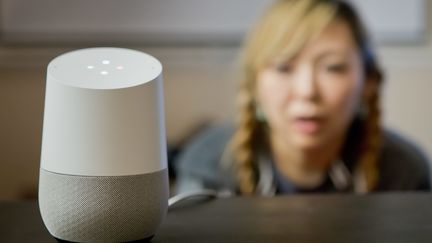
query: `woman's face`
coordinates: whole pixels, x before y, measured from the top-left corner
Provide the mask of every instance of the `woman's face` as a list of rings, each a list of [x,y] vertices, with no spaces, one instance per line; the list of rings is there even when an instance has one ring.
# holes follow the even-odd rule
[[[284,62],[274,62],[260,70],[257,75],[256,94],[257,101],[265,116],[270,127],[273,138],[295,148],[306,150],[320,148],[334,142],[341,142],[358,106],[363,93],[364,79],[363,66],[359,52],[348,25],[342,21],[336,21],[331,24],[317,37],[310,42],[292,59]]]

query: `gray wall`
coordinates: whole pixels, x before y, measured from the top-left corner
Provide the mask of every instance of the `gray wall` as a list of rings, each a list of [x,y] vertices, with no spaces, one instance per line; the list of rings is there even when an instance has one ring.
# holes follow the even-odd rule
[[[238,43],[255,18],[272,0],[183,0],[179,1],[171,0],[129,0],[125,1],[113,0],[79,0],[69,1],[47,0],[30,1],[26,0],[3,0],[1,4],[0,15],[1,30],[3,39],[27,42],[32,41],[65,41],[70,42],[103,40],[161,42],[175,43],[182,42],[205,42],[218,43],[223,42]],[[379,41],[404,41],[417,40],[421,37],[426,27],[424,21],[426,12],[424,6],[427,0],[349,0],[357,5],[374,35]]]

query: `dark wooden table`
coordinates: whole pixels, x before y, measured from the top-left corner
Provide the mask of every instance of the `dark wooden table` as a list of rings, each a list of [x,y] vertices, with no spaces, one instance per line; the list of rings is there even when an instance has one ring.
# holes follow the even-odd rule
[[[406,194],[378,194],[365,196],[347,195],[324,195],[290,196],[270,198],[235,198],[204,201],[192,201],[184,203],[170,210],[166,219],[152,242],[156,243],[171,242],[191,243],[196,242],[246,242],[250,243],[259,242],[298,242],[302,243],[317,242],[322,243],[326,242],[363,243],[378,242],[382,243],[389,242],[432,242],[432,194],[404,193]],[[0,202],[0,242],[55,242],[42,223],[36,202]]]

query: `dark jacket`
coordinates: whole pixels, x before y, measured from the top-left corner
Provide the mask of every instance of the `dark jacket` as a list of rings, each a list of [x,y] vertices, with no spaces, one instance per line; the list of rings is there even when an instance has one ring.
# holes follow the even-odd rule
[[[186,146],[176,162],[177,178],[177,193],[202,189],[226,190],[234,194],[238,188],[232,164],[231,157],[228,153],[226,147],[234,132],[233,126],[227,124],[223,125],[214,125],[201,132],[190,142]],[[422,151],[410,141],[393,132],[386,130],[383,134],[382,146],[378,161],[379,171],[379,180],[375,191],[429,191],[431,187],[429,161]],[[258,173],[260,174],[258,184],[258,194],[270,196],[275,194],[288,193],[315,192],[354,192],[352,172],[356,162],[356,158],[352,158],[349,154],[344,156],[344,160],[334,164],[322,184],[316,188],[304,190],[295,186],[287,179],[282,177],[274,168],[271,156],[264,152],[259,158]],[[341,168],[347,172],[342,181],[331,175],[340,172]]]

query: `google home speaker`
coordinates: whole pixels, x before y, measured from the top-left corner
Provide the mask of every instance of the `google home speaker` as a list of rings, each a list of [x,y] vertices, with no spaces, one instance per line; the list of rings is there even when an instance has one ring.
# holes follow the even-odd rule
[[[70,52],[57,57],[48,64],[47,73],[39,187],[39,205],[42,218],[49,232],[58,240],[77,242],[124,242],[151,239],[166,215],[168,199],[168,179],[163,101],[162,67],[159,61],[153,57],[140,51],[118,48],[90,48]]]

